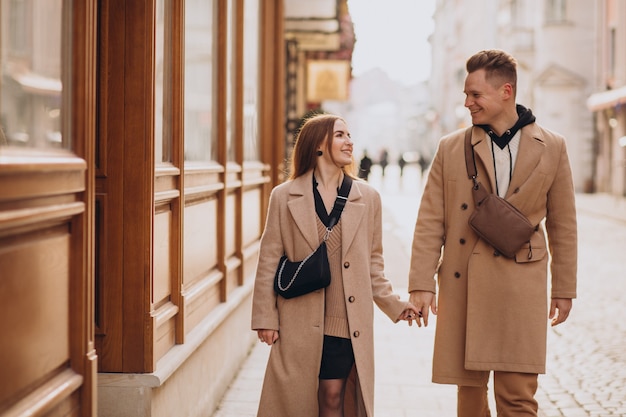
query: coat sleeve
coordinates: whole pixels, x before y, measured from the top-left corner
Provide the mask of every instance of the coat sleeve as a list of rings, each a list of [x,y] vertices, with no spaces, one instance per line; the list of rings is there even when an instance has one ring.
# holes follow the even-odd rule
[[[400,300],[400,296],[393,292],[392,284],[386,277],[384,273],[384,264],[382,238],[382,205],[379,193],[375,193],[373,200],[373,235],[371,253],[370,274],[372,289],[373,299],[376,304],[393,322],[397,322],[400,315],[407,307],[408,303]]]
[[[270,195],[265,228],[260,241],[260,247],[253,294],[252,307],[252,315],[251,326],[252,330],[266,329],[279,330],[279,318],[277,306],[277,296],[274,291],[274,278],[279,259],[284,253],[280,227],[281,221],[281,206],[274,189]]]
[[[571,170],[564,139],[559,142],[560,149],[555,178],[548,192],[547,201],[546,226],[551,257],[551,297],[556,298],[576,298],[577,270],[577,226],[575,202],[575,194]]]
[[[408,291],[429,291],[435,293],[436,289],[435,277],[441,257],[441,252],[445,237],[444,188],[443,172],[444,158],[443,146],[447,141],[442,140],[436,153],[430,170],[422,197],[414,232],[411,255]]]

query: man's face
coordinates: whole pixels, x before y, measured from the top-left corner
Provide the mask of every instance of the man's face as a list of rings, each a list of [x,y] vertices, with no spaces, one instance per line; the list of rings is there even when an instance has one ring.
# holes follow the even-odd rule
[[[506,93],[504,86],[494,87],[494,81],[488,82],[485,77],[486,73],[484,69],[480,69],[467,75],[465,82],[464,91],[466,97],[464,105],[470,112],[473,124],[480,125],[493,125],[503,113],[504,109],[504,100]]]

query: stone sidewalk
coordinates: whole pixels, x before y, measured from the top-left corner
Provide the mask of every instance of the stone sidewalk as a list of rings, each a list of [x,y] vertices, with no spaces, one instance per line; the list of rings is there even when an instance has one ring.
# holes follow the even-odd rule
[[[608,219],[614,220],[621,223],[626,223],[626,197],[619,197],[606,194],[577,194],[576,199],[578,214],[591,215]]]

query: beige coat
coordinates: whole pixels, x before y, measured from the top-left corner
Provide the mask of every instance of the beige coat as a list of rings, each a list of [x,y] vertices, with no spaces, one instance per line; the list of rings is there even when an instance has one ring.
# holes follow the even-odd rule
[[[486,381],[490,370],[538,373],[545,373],[546,341],[548,314],[548,291],[555,298],[574,298],[576,294],[577,231],[573,183],[564,138],[542,128],[535,123],[522,128],[518,156],[506,198],[540,228],[531,238],[531,249],[527,245],[518,252],[514,260],[499,255],[469,228],[468,219],[475,206],[471,192],[472,182],[467,176],[464,155],[464,128],[442,139],[433,162],[420,206],[414,236],[408,291],[423,290],[435,292],[435,275],[438,283],[438,309],[433,368],[433,382],[463,385],[479,385]],[[474,127],[472,137],[479,180],[491,193],[494,188],[495,178],[491,153],[485,131]],[[549,242],[551,280],[548,288],[548,252],[546,242],[546,231]]]
[[[312,172],[278,186],[271,193],[265,231],[262,237],[253,298],[252,329],[279,329],[280,338],[272,347],[265,375],[258,416],[277,417],[318,417],[318,378],[323,344],[325,291],[321,290],[289,300],[276,296],[273,289],[273,280],[279,259],[284,251],[291,260],[302,259],[319,245],[312,185]],[[373,300],[391,320],[396,321],[407,305],[392,290],[392,286],[385,276],[383,263],[381,201],[378,192],[366,183],[355,179],[341,217],[343,281],[345,292],[349,326],[356,364],[356,374],[351,375],[346,394],[347,416],[373,416],[374,388],[374,361]]]

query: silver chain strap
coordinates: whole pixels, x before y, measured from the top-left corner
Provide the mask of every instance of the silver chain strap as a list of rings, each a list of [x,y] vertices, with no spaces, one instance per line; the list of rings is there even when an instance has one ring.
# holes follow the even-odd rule
[[[317,249],[312,252],[303,260],[299,264],[294,275],[286,287],[282,287],[282,274],[286,263],[288,259],[286,257],[281,264],[278,276],[278,286],[281,291],[286,291],[291,287],[303,266],[313,255],[317,250]],[[322,242],[326,242],[332,230],[333,229],[327,228],[325,235]]]

